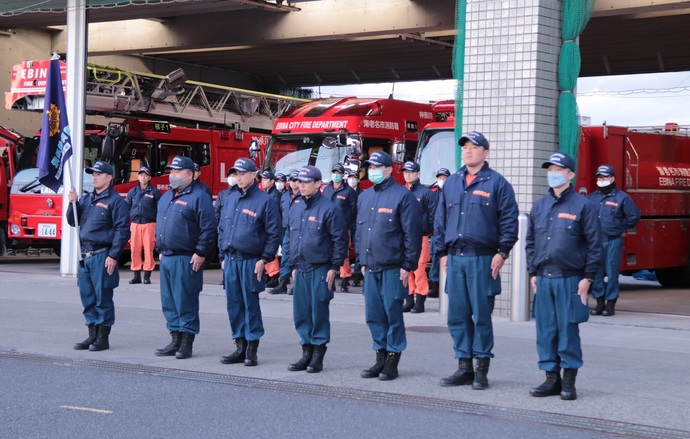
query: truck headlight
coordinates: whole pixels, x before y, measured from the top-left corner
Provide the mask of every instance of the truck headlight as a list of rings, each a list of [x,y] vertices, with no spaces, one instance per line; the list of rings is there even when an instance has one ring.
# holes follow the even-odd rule
[[[13,223],[10,226],[10,233],[13,235],[20,235],[21,231],[19,226]]]

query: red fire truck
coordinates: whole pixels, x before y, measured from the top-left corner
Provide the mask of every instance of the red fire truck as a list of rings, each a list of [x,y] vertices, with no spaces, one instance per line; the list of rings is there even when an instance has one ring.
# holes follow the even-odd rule
[[[123,196],[138,182],[137,175],[141,166],[148,166],[152,173],[152,183],[164,192],[168,187],[168,176],[164,169],[176,155],[186,155],[201,166],[201,178],[212,190],[214,196],[227,186],[226,173],[238,157],[248,157],[250,142],[255,150],[264,151],[268,142],[268,132],[279,112],[289,109],[305,100],[188,81],[179,81],[183,73],[175,72],[167,77],[118,70],[90,65],[86,99],[87,113],[127,117],[124,121],[111,123],[107,126],[87,126],[84,148],[84,169],[99,160],[105,160],[113,164],[115,190]],[[60,252],[62,196],[38,183],[38,169],[32,167],[16,175],[10,194],[10,211],[7,228],[9,245],[16,247],[48,247]],[[8,108],[26,110],[43,110],[43,96],[39,91],[14,89],[5,100]],[[34,69],[31,75],[39,84],[47,73],[36,62],[19,64],[15,69]],[[84,191],[90,191],[91,177],[84,173]],[[204,124],[207,128],[181,126],[186,122]],[[12,75],[21,79],[30,75],[21,72]],[[37,147],[40,136],[31,140]],[[147,117],[143,119],[132,118],[131,115]],[[148,120],[160,116],[166,119]]]
[[[415,159],[420,165],[420,182],[425,185],[430,186],[436,181],[436,171],[442,167],[447,168],[452,174],[459,169],[461,158],[456,144],[454,131],[455,127],[455,104],[453,100],[438,101],[432,105],[435,121],[426,125],[419,136],[419,145]]]
[[[10,190],[15,174],[24,167],[31,167],[35,166],[35,155],[23,154],[24,150],[24,137],[17,133],[4,127],[0,127],[0,229],[0,256],[5,256],[7,247],[7,223],[9,215],[9,204]]]
[[[361,172],[361,161],[366,159],[375,151],[386,151],[394,157],[394,176],[402,184],[401,165],[405,160],[414,160],[418,141],[418,131],[434,119],[431,105],[391,99],[345,97],[324,99],[302,104],[277,119],[267,147],[264,167],[286,174],[307,164],[320,168],[326,182],[330,180],[331,168],[336,163],[344,164],[348,170]],[[362,172],[362,188],[372,185]]]
[[[690,287],[690,129],[673,123],[662,127],[632,128],[609,126],[584,127],[579,148],[576,188],[581,194],[589,194],[596,189],[594,175],[598,166],[604,163],[612,165],[616,172],[616,186],[630,195],[641,212],[642,218],[636,229],[625,232],[621,272],[627,275],[642,269],[654,270],[660,283],[669,287]]]

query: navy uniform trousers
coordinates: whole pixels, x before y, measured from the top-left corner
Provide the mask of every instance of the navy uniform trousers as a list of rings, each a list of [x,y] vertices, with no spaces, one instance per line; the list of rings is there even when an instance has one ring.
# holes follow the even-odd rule
[[[500,277],[495,281],[491,276],[491,261],[494,256],[460,256],[449,254],[447,262],[447,277],[445,290],[448,295],[448,328],[454,343],[455,358],[461,359],[482,358],[493,358],[492,350],[494,345],[493,329],[491,316],[494,306],[495,297],[497,287],[500,283]]]
[[[389,352],[400,353],[406,348],[406,338],[402,307],[404,299],[408,296],[408,291],[400,279],[400,268],[393,268],[375,272],[367,271],[364,279],[363,292],[365,299],[365,317],[372,336],[374,350],[384,349]]]
[[[601,263],[599,270],[594,279],[592,290],[592,294],[594,298],[599,298],[603,297],[606,301],[619,298],[619,279],[623,240],[621,236],[610,240],[604,239]],[[604,276],[608,276],[608,281],[604,282]]]
[[[194,334],[198,334],[200,330],[199,309],[199,295],[203,287],[203,266],[196,272],[192,271],[191,255],[165,255],[160,262],[160,281],[162,310],[166,320],[166,327],[171,332],[184,332]]]
[[[588,320],[589,310],[587,306],[582,304],[580,297],[577,293],[580,277],[572,277],[553,279],[537,276],[537,291],[534,301],[534,315],[536,324],[537,342],[537,350],[539,358],[539,369],[549,372],[558,372],[561,368],[576,369],[581,367],[583,363],[578,323]]]
[[[334,296],[335,284],[329,290],[326,279],[329,269],[328,264],[308,272],[302,271],[298,268],[295,272],[295,278],[293,298],[293,308],[294,324],[299,336],[301,345],[309,344],[318,346],[330,343],[330,332],[329,305]]]
[[[103,251],[83,260],[83,264],[79,263],[78,274],[78,284],[86,325],[97,325],[109,327],[113,326],[115,319],[115,312],[113,298],[113,291],[119,284],[119,271],[116,266],[112,275],[108,275],[105,263],[108,253],[107,251]]]
[[[227,303],[227,308],[233,339],[243,338],[249,341],[258,341],[264,334],[264,330],[259,299],[259,293],[265,289],[265,274],[262,274],[261,281],[257,280],[254,270],[259,258],[240,260],[231,259],[230,256],[225,256],[224,269],[224,279]]]

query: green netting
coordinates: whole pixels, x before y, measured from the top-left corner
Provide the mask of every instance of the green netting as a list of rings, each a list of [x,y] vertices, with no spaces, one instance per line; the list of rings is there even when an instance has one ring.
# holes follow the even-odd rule
[[[67,9],[67,0],[0,0],[0,16],[9,16],[20,15],[30,13],[41,13],[52,12],[56,13],[63,12]],[[204,0],[86,0],[87,8],[93,9],[98,8],[108,8],[132,5],[157,4],[187,2],[198,2]]]
[[[581,34],[590,18],[594,4],[594,0],[564,0],[562,12],[562,36],[563,42],[558,65],[558,80],[561,93],[558,106],[559,150],[570,155],[577,161],[577,154],[580,138],[579,116],[574,91],[579,74],[581,62],[579,48],[574,40]]]
[[[462,133],[463,102],[464,88],[464,71],[465,49],[466,13],[467,0],[458,0],[456,7],[456,21],[457,35],[455,40],[452,66],[453,76],[457,83],[455,98],[455,142],[456,148],[460,148],[457,146]],[[461,159],[461,155],[458,151],[456,155],[456,169],[460,169]]]

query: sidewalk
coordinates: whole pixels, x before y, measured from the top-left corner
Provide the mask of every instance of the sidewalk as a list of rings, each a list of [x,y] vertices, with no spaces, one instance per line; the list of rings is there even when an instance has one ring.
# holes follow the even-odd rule
[[[69,358],[105,361],[265,379],[451,400],[511,409],[577,416],[687,431],[690,437],[690,420],[687,415],[690,386],[686,370],[690,362],[690,317],[622,312],[611,318],[593,317],[581,327],[585,365],[580,371],[577,383],[578,401],[561,401],[558,397],[532,398],[527,389],[542,382],[545,374],[537,369],[534,322],[515,323],[503,318],[494,318],[495,346],[489,377],[491,388],[485,391],[473,391],[471,387],[443,388],[438,385],[439,379],[452,373],[457,367],[444,317],[438,315],[438,299],[428,299],[425,314],[405,314],[409,345],[400,362],[400,378],[390,382],[361,379],[358,374],[374,362],[370,335],[364,320],[363,298],[361,294],[337,293],[331,304],[332,338],[321,374],[288,372],[287,365],[302,355],[292,321],[292,300],[291,296],[260,293],[266,333],[259,348],[259,366],[223,365],[218,360],[233,350],[223,290],[212,271],[208,273],[201,299],[201,332],[194,345],[194,357],[185,361],[153,356],[154,349],[170,342],[160,307],[157,271],[151,285],[128,285],[129,273],[123,270],[121,285],[115,292],[116,322],[111,335],[111,349],[103,352],[73,351],[72,344],[83,339],[86,335],[75,280],[41,272],[30,275],[3,271],[0,289],[0,332],[5,335],[0,341],[0,353],[15,352]]]

